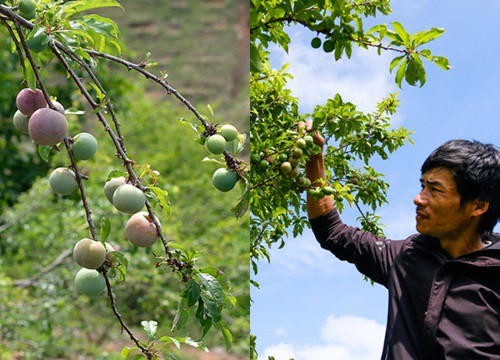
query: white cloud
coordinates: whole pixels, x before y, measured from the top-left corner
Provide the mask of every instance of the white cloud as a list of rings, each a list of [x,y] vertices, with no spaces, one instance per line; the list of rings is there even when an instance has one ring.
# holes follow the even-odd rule
[[[344,58],[336,62],[332,53],[327,54],[318,49],[313,49],[309,44],[310,39],[303,38],[303,33],[295,32],[287,54],[276,49],[272,50],[274,55],[277,56],[279,64],[290,63],[289,72],[294,75],[294,79],[289,81],[288,85],[294,96],[298,97],[305,111],[311,111],[318,104],[324,104],[328,98],[333,98],[336,93],[340,93],[344,101],[350,101],[357,105],[360,110],[367,112],[373,111],[378,101],[397,89],[393,79],[393,74],[389,74],[388,67],[391,57],[383,52],[380,57],[373,49],[367,50],[354,47],[351,59]]]
[[[259,360],[267,360],[269,356],[274,356],[276,360],[288,360],[292,358],[296,360],[372,360],[380,357],[382,349],[385,327],[373,320],[361,317],[349,315],[345,315],[338,317],[334,315],[329,315],[320,331],[322,343],[312,344],[303,344],[287,343],[281,342],[265,349],[263,354],[259,356]]]
[[[330,252],[322,249],[310,229],[305,229],[303,235],[296,238],[287,238],[285,247],[281,249],[274,248],[271,255],[273,266],[277,266],[283,269],[286,273],[291,274],[299,273],[304,274],[305,271],[319,271],[324,274],[338,273],[344,271],[349,271],[352,266],[343,262],[338,262],[333,266],[334,257]]]

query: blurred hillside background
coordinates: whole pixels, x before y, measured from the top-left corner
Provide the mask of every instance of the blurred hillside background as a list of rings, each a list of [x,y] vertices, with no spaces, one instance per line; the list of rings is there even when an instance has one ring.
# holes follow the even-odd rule
[[[70,164],[66,153],[56,153],[47,164],[41,160],[28,136],[20,133],[13,127],[12,116],[15,111],[15,98],[20,89],[23,76],[16,53],[12,55],[8,33],[0,26],[0,359],[119,359],[121,347],[133,345],[113,316],[106,296],[90,299],[76,292],[73,277],[79,268],[70,257],[63,258],[57,266],[39,278],[40,272],[89,233],[79,195],[55,196],[48,187],[48,175],[54,168]],[[231,360],[248,359],[249,327],[249,232],[248,215],[238,221],[231,210],[241,194],[238,188],[228,193],[217,192],[211,183],[211,175],[218,165],[201,161],[208,153],[194,141],[197,133],[177,119],[183,118],[197,125],[197,120],[187,108],[157,85],[122,67],[100,61],[97,73],[115,105],[129,156],[139,164],[149,164],[161,174],[160,186],[168,190],[171,203],[171,214],[157,212],[167,238],[202,251],[197,267],[216,266],[229,276],[238,304],[225,310],[224,316],[235,339],[230,354],[225,352],[222,336],[214,328],[203,341],[212,351],[206,353],[183,346],[181,350],[170,349],[178,359]],[[207,104],[215,111],[214,123],[231,123],[244,133],[249,133],[248,38],[248,2],[243,0],[171,1],[149,0],[140,1],[120,0],[125,11],[115,8],[104,9],[99,13],[116,21],[122,31],[125,50],[122,57],[137,62],[145,60],[147,52],[159,65],[148,69],[159,76],[161,71],[168,73],[168,81],[204,115],[209,115]],[[99,140],[99,150],[94,158],[79,165],[90,178],[85,183],[94,220],[98,224],[103,216],[111,220],[111,234],[108,241],[126,255],[129,265],[126,283],[114,288],[118,309],[139,339],[146,340],[140,323],[143,319],[158,321],[158,335],[185,336],[186,330],[170,333],[181,290],[179,279],[164,268],[156,268],[153,253],[161,254],[162,248],[158,241],[151,250],[134,247],[124,238],[123,229],[128,216],[117,212],[104,196],[102,188],[110,171],[122,169],[111,142],[91,111],[85,116],[68,116],[71,135],[87,130]],[[82,98],[57,65],[45,71],[49,91],[66,107],[83,108]],[[193,339],[200,335],[199,325],[190,322],[187,327]],[[23,280],[35,280],[28,286],[22,286]]]

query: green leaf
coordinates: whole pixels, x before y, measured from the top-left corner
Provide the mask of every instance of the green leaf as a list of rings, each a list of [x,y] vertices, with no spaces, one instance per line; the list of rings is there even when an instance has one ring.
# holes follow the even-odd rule
[[[207,347],[201,342],[198,342],[189,337],[187,337],[184,341],[185,344],[195,348],[203,350],[208,353],[209,351]]]
[[[168,198],[168,194],[167,190],[157,187],[152,186],[154,187],[152,187],[147,188],[150,190],[155,194],[158,201],[161,209],[167,211],[167,214],[170,210],[170,204]]]
[[[104,216],[101,220],[100,235],[102,243],[103,242],[104,242],[108,239],[110,232],[111,225],[109,220],[105,217]]]
[[[261,58],[260,53],[255,44],[251,43],[250,46],[250,71],[253,73],[257,73],[261,71]]]
[[[170,344],[174,344],[179,350],[181,346],[181,342],[176,338],[168,336],[164,336],[160,338],[159,341],[165,343],[161,346],[163,347]]]
[[[392,60],[389,67],[390,72],[392,73],[393,69],[400,63],[403,58],[405,58],[405,55],[403,55],[398,57],[397,57]]]
[[[53,151],[53,147],[51,146],[45,146],[37,145],[37,151],[42,160],[48,163],[49,161],[49,157]]]
[[[218,307],[222,305],[224,298],[224,293],[221,285],[217,279],[213,276],[209,274],[205,273],[197,273],[197,277],[200,281],[204,290],[210,294],[213,300]]]
[[[427,43],[434,40],[442,35],[445,31],[443,28],[430,28],[432,29],[419,33],[416,37],[415,41],[417,45],[421,45]]]
[[[124,359],[128,358],[130,354],[131,350],[132,349],[128,347],[124,347],[121,351],[120,353],[120,357]]]
[[[186,288],[183,293],[183,297],[187,299],[187,306],[190,307],[194,306],[198,301],[199,297],[200,297],[201,289],[198,283],[197,284],[194,280],[190,279],[188,283]]]
[[[226,349],[228,352],[230,351],[233,340],[233,338],[232,334],[224,322],[220,321],[216,323],[216,326],[220,329],[222,334],[225,341]]]
[[[209,316],[213,319],[214,323],[218,322],[222,320],[222,316],[219,308],[215,302],[209,297],[203,294],[201,294],[201,299],[206,307]]]
[[[125,178],[128,177],[128,173],[126,172],[121,171],[117,170],[113,170],[108,174],[107,179],[107,181],[111,180],[112,178],[125,177]]]
[[[412,57],[414,64],[417,76],[421,87],[425,84],[426,80],[426,74],[425,69],[422,63],[422,61],[420,57],[416,52],[412,53]]]
[[[30,89],[35,90],[37,85],[37,82],[35,74],[28,59],[24,57],[23,62],[24,64],[23,69],[24,73],[24,77]],[[34,56],[34,54],[31,55]]]
[[[397,22],[393,22],[390,24],[392,24],[396,32],[402,40],[405,45],[409,45],[410,36],[409,35],[404,29],[401,23]]]
[[[78,0],[76,1],[70,1],[66,3],[61,6],[63,12],[66,16],[66,18],[69,18],[84,11],[100,8],[107,7],[120,7],[123,11],[123,7],[115,0]]]
[[[433,56],[432,59],[433,62],[441,68],[445,70],[447,70],[451,69],[451,66],[447,58],[440,56]]]
[[[187,322],[189,318],[189,309],[187,305],[187,300],[186,298],[182,298],[179,303],[179,304],[176,315],[174,319],[173,324],[171,330],[172,331],[178,330],[184,327],[184,326]]]
[[[399,88],[401,88],[401,84],[405,74],[407,61],[407,58],[405,58],[400,65],[396,74],[395,81]]]
[[[250,200],[250,186],[248,180],[245,179],[244,181],[239,181],[242,192],[237,204],[230,210],[235,214],[236,218],[240,218],[244,216],[244,214],[248,211]]]

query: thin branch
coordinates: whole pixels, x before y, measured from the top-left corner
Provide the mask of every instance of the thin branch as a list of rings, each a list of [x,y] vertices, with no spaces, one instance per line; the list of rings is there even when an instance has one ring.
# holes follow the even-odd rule
[[[118,320],[121,326],[122,331],[124,330],[129,336],[130,338],[148,359],[154,359],[154,355],[149,349],[144,347],[128,327],[123,320],[121,315],[116,307],[116,302],[113,294],[112,289],[107,272],[106,268],[103,266],[102,273],[105,280],[108,298],[110,299],[110,305],[115,316]]]
[[[53,261],[48,265],[43,268],[36,274],[28,279],[24,279],[14,280],[13,283],[14,286],[22,287],[22,288],[35,285],[41,277],[52,271],[57,267],[62,264],[70,257],[72,253],[72,249],[68,249],[63,252]]]

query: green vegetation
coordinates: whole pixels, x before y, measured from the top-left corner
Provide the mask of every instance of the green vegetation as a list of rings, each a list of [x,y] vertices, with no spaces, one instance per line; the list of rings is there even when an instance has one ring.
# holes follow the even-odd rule
[[[164,90],[147,84],[139,74],[99,60],[96,71],[118,114],[126,149],[138,174],[152,183],[158,181],[154,190],[166,198],[147,192],[172,252],[185,262],[192,261],[200,271],[186,283],[178,280],[181,274],[170,272],[168,259],[162,259],[163,245],[158,241],[146,249],[138,247],[126,239],[125,226],[130,215],[120,213],[109,202],[103,188],[107,181],[124,174],[121,162],[116,159],[116,149],[91,110],[85,108],[81,96],[59,66],[44,63],[41,72],[51,95],[67,108],[68,132],[71,136],[85,131],[94,135],[100,148],[91,158],[79,164],[98,237],[112,246],[117,252],[108,254],[118,266],[108,269],[118,312],[142,342],[160,341],[166,345],[165,352],[182,359],[196,359],[199,355],[185,345],[202,348],[222,347],[232,339],[231,351],[236,358],[248,358],[249,325],[248,250],[248,214],[237,220],[231,210],[238,200],[239,192],[222,194],[213,188],[210,174],[222,164],[203,160],[207,155],[191,125],[198,122],[184,105]],[[24,75],[16,53],[12,53],[8,32],[0,25],[0,81],[3,87],[0,98],[0,295],[5,301],[0,302],[0,354],[7,359],[18,357],[30,359],[65,358],[120,359],[133,345],[114,317],[106,294],[103,276],[98,271],[82,269],[70,258],[75,243],[89,236],[87,218],[79,191],[64,195],[53,194],[47,177],[56,167],[66,167],[70,162],[67,153],[47,146],[37,146],[10,121],[16,110],[15,98]],[[106,9],[106,16],[117,19],[127,44],[137,53],[136,61],[153,61],[169,58],[182,69],[168,63],[149,69],[158,73],[165,68],[176,88],[214,123],[233,123],[243,133],[248,122],[248,85],[245,80],[233,81],[233,71],[237,72],[235,52],[226,50],[236,46],[239,2],[169,2],[170,9],[166,13],[162,3],[122,1],[125,11]],[[157,33],[148,33],[146,42],[137,27],[126,29],[127,18],[143,17],[152,24],[148,29]],[[173,35],[164,32],[175,18],[185,20]],[[213,296],[221,296],[222,292],[230,294],[223,304],[211,300]],[[205,110],[208,101],[215,110],[215,116]],[[199,302],[190,304],[195,292],[199,290]],[[176,348],[176,339],[184,339],[181,349]],[[89,86],[88,90],[97,97],[100,92]],[[46,49],[38,55],[47,62]],[[202,337],[204,345],[197,343]]]

